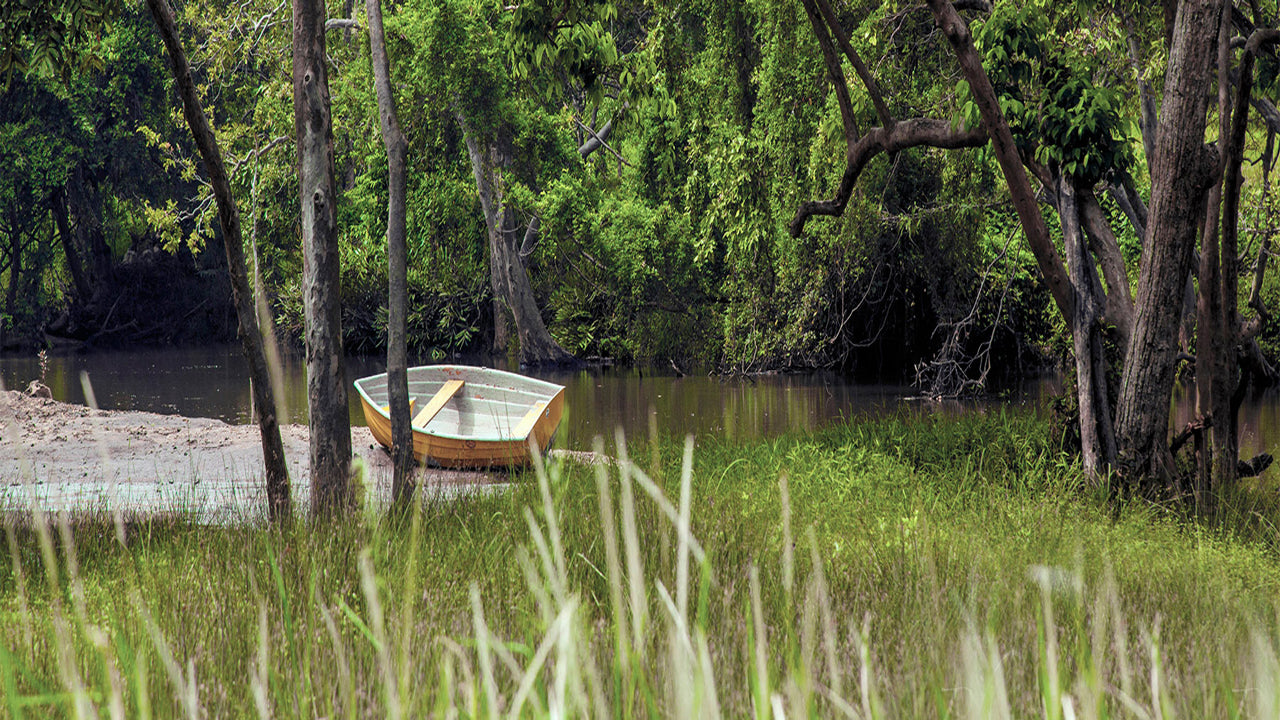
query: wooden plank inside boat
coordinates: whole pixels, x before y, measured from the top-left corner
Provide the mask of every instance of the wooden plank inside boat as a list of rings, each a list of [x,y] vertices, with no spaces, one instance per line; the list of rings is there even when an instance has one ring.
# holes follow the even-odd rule
[[[527,439],[535,424],[547,406],[547,402],[536,402],[521,420],[512,433],[513,437],[519,439]]]
[[[424,428],[443,408],[448,401],[454,397],[464,384],[462,380],[455,379],[447,381],[417,416],[413,420],[412,425]]]

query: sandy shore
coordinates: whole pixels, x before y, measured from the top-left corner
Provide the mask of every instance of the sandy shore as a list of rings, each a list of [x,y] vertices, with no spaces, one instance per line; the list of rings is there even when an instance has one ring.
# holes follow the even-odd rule
[[[95,410],[11,391],[0,393],[0,512],[26,513],[37,507],[48,512],[144,514],[187,512],[203,523],[260,519],[265,513],[265,492],[260,435],[256,426],[231,425],[219,420],[140,412]],[[353,449],[364,467],[366,501],[380,507],[390,498],[391,465],[388,453],[376,443],[366,427],[352,428]],[[505,474],[422,469],[418,484],[424,496],[493,491],[508,482]],[[309,506],[308,433],[306,426],[288,425],[281,428],[295,508],[304,509]]]

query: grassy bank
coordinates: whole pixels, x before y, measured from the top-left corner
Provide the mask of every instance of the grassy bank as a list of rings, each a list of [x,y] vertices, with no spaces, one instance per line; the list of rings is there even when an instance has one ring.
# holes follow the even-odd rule
[[[974,416],[958,420],[897,418],[751,445],[633,439],[620,466],[563,465],[525,476],[511,493],[446,502],[430,499],[407,518],[302,524],[281,531],[192,527],[179,522],[121,525],[106,521],[6,529],[9,562],[0,572],[0,715],[16,716],[468,716],[821,716],[1274,717],[1280,702],[1277,620],[1280,567],[1267,518],[1237,504],[1224,525],[1194,525],[1146,504],[1107,505],[1082,487],[1076,470],[1032,417]]]

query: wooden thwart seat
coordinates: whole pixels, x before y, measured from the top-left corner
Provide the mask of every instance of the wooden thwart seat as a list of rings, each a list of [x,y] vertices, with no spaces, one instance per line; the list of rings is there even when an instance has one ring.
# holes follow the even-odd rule
[[[541,401],[534,404],[517,425],[512,434],[514,438],[522,439],[527,439],[537,421],[547,406],[548,402]]]
[[[455,379],[446,381],[440,389],[413,419],[412,425],[423,428],[442,410],[444,406],[464,386],[464,381]]]
[[[417,398],[410,398],[409,403],[409,413],[412,418],[416,402]],[[382,410],[388,414],[388,417],[390,417],[390,405],[382,405]]]

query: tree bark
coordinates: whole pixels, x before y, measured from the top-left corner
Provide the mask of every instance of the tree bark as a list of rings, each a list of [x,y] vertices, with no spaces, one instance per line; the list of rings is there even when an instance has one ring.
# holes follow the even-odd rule
[[[1212,171],[1203,141],[1220,3],[1210,0],[1192,0],[1182,3],[1174,27],[1155,157],[1152,163],[1152,195],[1138,289],[1134,333],[1127,350],[1117,407],[1116,432],[1121,468],[1129,477],[1151,476],[1170,479],[1172,469],[1167,444],[1169,409],[1177,357],[1176,338],[1181,300]]]
[[[17,297],[22,275],[22,257],[24,246],[22,242],[22,232],[17,223],[12,222],[9,234],[10,245],[9,254],[9,274],[6,298],[5,311],[9,318],[14,318]]]
[[[1228,483],[1236,479],[1239,460],[1237,410],[1239,405],[1241,376],[1238,350],[1244,339],[1237,308],[1239,275],[1238,234],[1240,191],[1244,179],[1241,171],[1253,83],[1253,65],[1261,45],[1280,41],[1280,32],[1273,30],[1258,30],[1251,33],[1242,58],[1238,76],[1238,88],[1233,108],[1228,108],[1230,83],[1222,52],[1219,59],[1220,111],[1222,118],[1223,172],[1221,182],[1221,230],[1217,264],[1218,282],[1201,278],[1201,293],[1212,290],[1214,303],[1202,315],[1202,324],[1212,321],[1212,399],[1215,421],[1212,431],[1212,481],[1218,484]],[[1224,30],[1219,42],[1225,46],[1229,36]],[[1207,223],[1216,223],[1218,215],[1212,212]],[[1205,262],[1204,255],[1211,249],[1202,248],[1202,268]],[[1229,19],[1224,16],[1223,27],[1229,29]]]
[[[827,24],[822,18],[815,0],[801,0],[808,15],[821,51],[840,110],[847,150],[851,152],[861,133],[856,121],[853,108],[841,62],[836,54]],[[799,233],[793,227],[792,234],[798,237]],[[886,123],[885,128],[891,129]]]
[[[519,254],[519,225],[514,208],[507,203],[504,196],[503,173],[511,163],[511,152],[500,137],[479,138],[460,109],[454,110],[463,132],[487,227],[490,252],[491,282],[495,300],[495,351],[505,347],[499,344],[498,329],[505,310],[510,310],[516,328],[521,365],[564,364],[574,362],[574,357],[550,336],[536,303],[528,276]]]
[[[828,0],[808,0],[814,4],[831,31],[832,35],[862,81],[872,102],[882,127],[891,127],[895,121],[870,70],[850,43],[847,34],[841,26]]]
[[[65,188],[59,187],[54,190],[50,198],[51,210],[58,229],[64,253],[74,284],[78,303],[87,304],[91,297],[91,287],[84,271],[76,241],[71,231],[69,217],[69,211]]]
[[[1116,340],[1120,347],[1126,347],[1131,334],[1134,309],[1125,262],[1114,234],[1095,195],[1090,190],[1082,190],[1079,197],[1082,223],[1090,241],[1091,250],[1101,266],[1106,283],[1105,320],[1115,328]]]
[[[255,417],[260,429],[267,483],[268,515],[272,522],[282,522],[289,518],[291,511],[290,484],[279,430],[273,389],[254,310],[254,301],[247,276],[239,211],[234,199],[216,138],[200,103],[173,17],[166,0],[147,0],[147,4],[156,22],[167,50],[186,119],[209,175],[209,179],[217,204],[238,324],[238,333],[250,371]]]
[[[76,218],[75,229],[81,248],[85,248],[91,261],[91,278],[95,294],[107,286],[113,265],[111,249],[106,244],[102,224],[101,197],[94,180],[87,172],[83,166],[77,166],[71,175],[69,182],[69,199],[70,211]]]
[[[293,0],[293,99],[298,158],[303,252],[303,294],[310,433],[311,504],[314,514],[329,514],[349,510],[354,503],[350,478],[351,443],[341,334],[340,271],[336,218],[332,128],[325,48],[325,6],[323,0]]]
[[[389,408],[392,428],[393,500],[397,505],[408,505],[414,493],[414,464],[413,441],[407,380],[407,266],[406,213],[406,140],[400,126],[391,81],[380,0],[367,0],[366,8],[381,131],[388,159],[388,221],[386,238],[388,258],[388,332],[387,365]]]
[[[1102,315],[1101,290],[1092,257],[1086,244],[1081,223],[1080,193],[1070,179],[1060,176],[1055,183],[1058,197],[1058,211],[1064,238],[1069,273],[1075,292],[1075,313],[1071,320],[1071,326],[1077,378],[1077,394],[1083,467],[1092,478],[1099,478],[1115,460],[1116,449],[1111,427],[1110,406],[1106,384],[1106,368],[1099,322]]]

